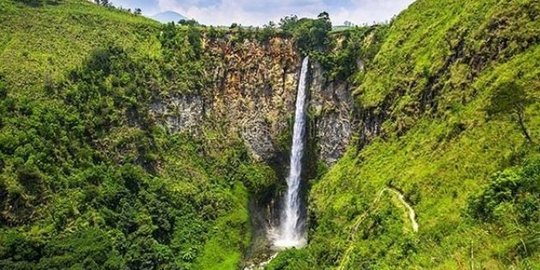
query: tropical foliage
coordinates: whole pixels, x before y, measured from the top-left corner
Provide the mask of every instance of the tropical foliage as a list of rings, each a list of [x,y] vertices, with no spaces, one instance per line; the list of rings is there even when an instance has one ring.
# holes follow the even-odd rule
[[[266,268],[271,269],[466,269],[540,269],[539,251],[540,161],[538,139],[540,135],[540,5],[534,0],[433,1],[418,0],[389,24],[351,28],[333,33],[329,15],[323,12],[315,19],[288,17],[259,29],[233,25],[229,28],[206,27],[193,21],[162,25],[138,15],[110,7],[109,1],[100,1],[101,7],[84,0],[41,1],[35,0],[0,0],[0,203],[0,269],[238,269],[250,245],[252,231],[248,209],[250,197],[265,193],[280,181],[273,166],[251,160],[241,140],[221,119],[205,118],[196,132],[176,134],[150,116],[153,102],[177,95],[211,96],[212,75],[206,69],[216,60],[205,53],[205,41],[227,37],[235,45],[254,38],[264,46],[273,37],[293,39],[300,54],[310,56],[324,68],[328,81],[344,81],[355,88],[354,114],[362,124],[348,152],[331,169],[317,171],[318,178],[311,182],[308,197],[309,244],[306,248],[283,251]],[[414,209],[418,230],[414,229],[407,205]],[[285,150],[291,134],[285,134],[279,142]]]

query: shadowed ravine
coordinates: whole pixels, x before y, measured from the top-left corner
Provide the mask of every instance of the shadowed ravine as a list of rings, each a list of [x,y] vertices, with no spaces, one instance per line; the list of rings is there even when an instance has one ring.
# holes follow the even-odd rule
[[[247,265],[243,270],[258,269],[262,269],[274,259],[278,255],[280,251],[290,248],[300,248],[306,245],[307,241],[305,230],[305,224],[301,213],[302,209],[300,196],[302,168],[302,159],[304,155],[306,126],[306,118],[305,114],[307,97],[306,93],[309,65],[309,57],[303,59],[298,85],[292,143],[290,158],[290,165],[287,180],[287,191],[284,198],[283,207],[280,211],[280,223],[278,227],[270,227],[267,233],[268,240],[270,241],[272,250],[264,260]]]

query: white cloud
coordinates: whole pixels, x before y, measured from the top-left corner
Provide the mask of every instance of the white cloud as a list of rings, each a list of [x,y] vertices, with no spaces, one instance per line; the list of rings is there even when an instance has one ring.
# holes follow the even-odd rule
[[[403,10],[414,1],[411,0],[365,0],[357,2],[352,8],[342,6],[337,9],[332,13],[330,15],[335,18],[334,22],[339,24],[346,20],[354,22],[359,24],[364,23],[380,22],[389,20]]]
[[[294,14],[300,17],[316,17],[321,11],[327,11],[330,15],[334,24],[338,25],[347,20],[359,24],[385,21],[390,19],[408,6],[413,0],[284,0],[280,1],[266,0],[237,0],[233,1],[219,0],[118,0],[122,2],[136,2],[146,7],[152,5],[152,8],[143,9],[144,14],[151,15],[156,12],[171,10],[198,21],[204,24],[215,25],[230,25],[233,21],[245,25],[262,25],[267,23],[271,20],[276,21],[285,16]]]

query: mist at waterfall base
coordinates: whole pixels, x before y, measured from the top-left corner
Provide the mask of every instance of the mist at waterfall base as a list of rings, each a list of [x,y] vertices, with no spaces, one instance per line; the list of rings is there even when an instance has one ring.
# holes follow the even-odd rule
[[[293,138],[290,159],[290,164],[289,173],[287,179],[287,191],[284,200],[284,206],[281,211],[280,215],[280,227],[274,232],[270,232],[270,237],[273,242],[273,246],[277,249],[295,248],[303,247],[307,241],[304,229],[301,211],[300,189],[302,166],[302,159],[304,151],[305,141],[305,125],[306,119],[305,115],[306,105],[306,87],[309,59],[307,56],[303,61],[299,80],[296,104],[295,117],[293,131]]]

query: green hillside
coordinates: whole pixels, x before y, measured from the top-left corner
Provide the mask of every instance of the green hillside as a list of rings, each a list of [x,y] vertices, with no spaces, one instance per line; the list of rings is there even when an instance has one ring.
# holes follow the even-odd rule
[[[247,202],[249,190],[244,183],[272,180],[272,171],[264,164],[252,163],[237,135],[231,134],[218,123],[204,123],[204,136],[174,135],[150,119],[149,110],[151,101],[172,92],[201,91],[204,84],[200,37],[194,29],[160,25],[150,20],[111,8],[100,7],[86,1],[67,0],[33,6],[17,1],[1,0],[0,5],[0,38],[2,42],[0,56],[0,269],[183,269],[236,268],[248,243],[250,234]]]
[[[282,251],[265,269],[540,269],[540,3],[536,0],[418,0],[388,24],[333,31],[327,15],[314,19],[288,17],[279,28],[217,28],[198,25],[164,25],[135,14],[83,0],[0,0],[0,269],[240,269],[253,253],[252,201],[270,195],[285,186],[281,164],[252,160],[241,135],[224,119],[205,114],[197,132],[174,133],[155,119],[151,110],[156,101],[186,95],[211,101],[219,73],[208,67],[228,66],[218,61],[243,62],[220,52],[242,53],[249,51],[267,58],[256,46],[269,46],[269,38],[294,39],[298,56],[309,54],[312,60],[320,63],[329,82],[347,82],[354,86],[354,120],[360,124],[345,155],[328,170],[309,160],[309,175],[320,175],[307,184],[308,246]],[[216,52],[205,51],[209,39],[227,39]],[[279,137],[280,148],[289,149],[291,133]],[[254,78],[233,78],[237,80],[270,87]],[[309,110],[310,123],[316,122],[317,112]],[[234,98],[249,96],[242,87]]]
[[[60,79],[68,71],[80,65],[90,54],[94,49],[104,47],[112,44],[132,51],[133,57],[154,56],[159,55],[159,44],[156,39],[156,32],[159,26],[155,21],[112,8],[104,8],[84,0],[63,0],[54,5],[52,1],[34,1],[42,4],[38,6],[27,4],[23,0],[15,1],[1,0],[0,6],[0,60],[3,64],[0,69],[9,84],[21,90],[31,90],[36,91],[46,81]]]
[[[307,249],[283,254],[271,264],[270,269],[311,269],[317,265],[323,268],[352,269],[512,269],[536,269],[540,267],[540,157],[539,152],[540,124],[540,4],[536,1],[442,1],[418,0],[392,22],[386,39],[367,72],[356,74],[360,86],[357,90],[357,105],[364,111],[373,110],[375,115],[384,115],[380,136],[364,147],[361,141],[325,175],[315,183],[309,195],[311,216],[310,244]],[[416,213],[419,230],[414,232],[406,207],[389,188],[400,191]],[[533,141],[528,141],[518,122],[521,109],[524,125]]]

